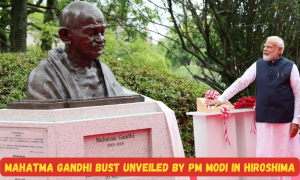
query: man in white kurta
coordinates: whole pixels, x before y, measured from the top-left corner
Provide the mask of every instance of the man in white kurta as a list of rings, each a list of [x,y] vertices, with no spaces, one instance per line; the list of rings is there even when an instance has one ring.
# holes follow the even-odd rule
[[[257,138],[256,157],[300,157],[299,146],[299,136],[298,132],[300,117],[300,81],[298,67],[294,64],[291,65],[289,86],[292,90],[291,93],[294,97],[293,109],[289,112],[295,111],[294,112],[290,122],[284,123],[284,117],[282,122],[272,122],[272,118],[263,122],[257,122]],[[257,81],[257,73],[264,74],[257,71],[257,67],[260,67],[260,71],[262,70],[268,72],[264,72],[267,76],[258,78],[268,78],[272,73],[272,69],[269,73],[269,69],[261,69],[262,66],[258,66],[259,61],[257,61],[244,73],[242,77],[238,79],[228,88],[224,92],[217,100],[207,100],[205,104],[214,104],[218,106],[227,101],[240,91],[247,87],[251,83],[255,80]],[[276,36],[270,36],[267,40],[264,46],[263,57],[263,61],[268,61],[269,65],[273,66],[277,65],[271,63],[278,63],[282,57],[281,55],[284,49],[284,44],[282,39]],[[258,92],[262,94],[260,91],[264,91],[268,92],[276,88],[276,92],[281,92],[281,86],[277,81],[275,86],[260,85],[267,87],[260,88],[258,83]],[[273,78],[270,78],[270,82],[279,80],[287,74],[279,73],[277,74],[273,74]],[[262,113],[270,113],[269,109],[273,108],[271,102],[260,102],[267,106],[265,112],[259,112]],[[277,180],[282,179],[287,180],[292,179],[289,177],[272,177],[272,179]],[[278,99],[280,95],[279,93],[276,97],[266,97],[267,101],[272,98]],[[270,96],[267,92],[265,96]],[[274,107],[278,109],[278,104]],[[260,108],[257,105],[256,108]],[[281,107],[280,107],[282,109],[286,109]],[[270,117],[270,115],[265,117]]]

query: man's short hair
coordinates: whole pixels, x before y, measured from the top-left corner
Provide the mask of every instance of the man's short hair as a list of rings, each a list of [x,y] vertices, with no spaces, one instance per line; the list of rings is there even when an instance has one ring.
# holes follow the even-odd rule
[[[277,45],[278,47],[282,47],[283,48],[281,54],[283,54],[284,48],[284,43],[283,39],[278,36],[270,36],[266,39],[268,40],[269,39],[277,39]]]

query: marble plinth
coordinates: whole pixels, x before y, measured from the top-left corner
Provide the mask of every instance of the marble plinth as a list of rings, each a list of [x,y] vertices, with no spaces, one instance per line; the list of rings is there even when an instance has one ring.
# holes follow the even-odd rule
[[[147,102],[102,106],[47,110],[38,110],[4,109],[0,110],[0,159],[4,157],[184,157],[184,153],[174,112],[161,102]],[[91,179],[95,180],[112,179],[167,179],[188,179],[184,177],[177,178],[175,177],[23,177],[24,180],[39,179],[60,180],[74,179],[78,180]],[[15,177],[0,177],[0,179],[11,180],[15,180]]]

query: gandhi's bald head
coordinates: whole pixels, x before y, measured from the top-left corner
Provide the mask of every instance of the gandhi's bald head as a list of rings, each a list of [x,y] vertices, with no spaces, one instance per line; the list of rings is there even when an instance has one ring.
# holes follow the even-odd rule
[[[104,22],[104,18],[102,12],[96,7],[86,2],[78,1],[68,4],[63,10],[60,17],[60,28],[58,32],[61,39],[65,44],[65,52],[68,54],[72,54],[76,57],[86,59],[94,59],[98,57],[102,54],[105,43],[105,30],[106,26]]]
[[[81,1],[75,1],[77,2],[73,2],[68,5],[62,10],[59,20],[60,27],[63,27],[72,28],[83,22],[88,18],[93,17],[102,17],[104,22],[104,20],[103,13],[95,6],[89,3]]]

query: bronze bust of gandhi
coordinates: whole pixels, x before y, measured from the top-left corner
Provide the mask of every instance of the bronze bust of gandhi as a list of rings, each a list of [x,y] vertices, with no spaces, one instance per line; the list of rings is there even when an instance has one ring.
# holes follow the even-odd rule
[[[38,66],[30,73],[27,86],[27,100],[46,100],[69,99],[82,99],[108,97],[121,96],[125,95],[122,88],[115,78],[108,66],[101,62],[99,56],[103,53],[103,49],[105,44],[105,29],[106,27],[103,14],[98,8],[86,2],[79,1],[75,2],[72,2],[63,9],[59,19],[60,27],[58,32],[61,39],[65,44],[49,51],[46,60],[42,60]]]

